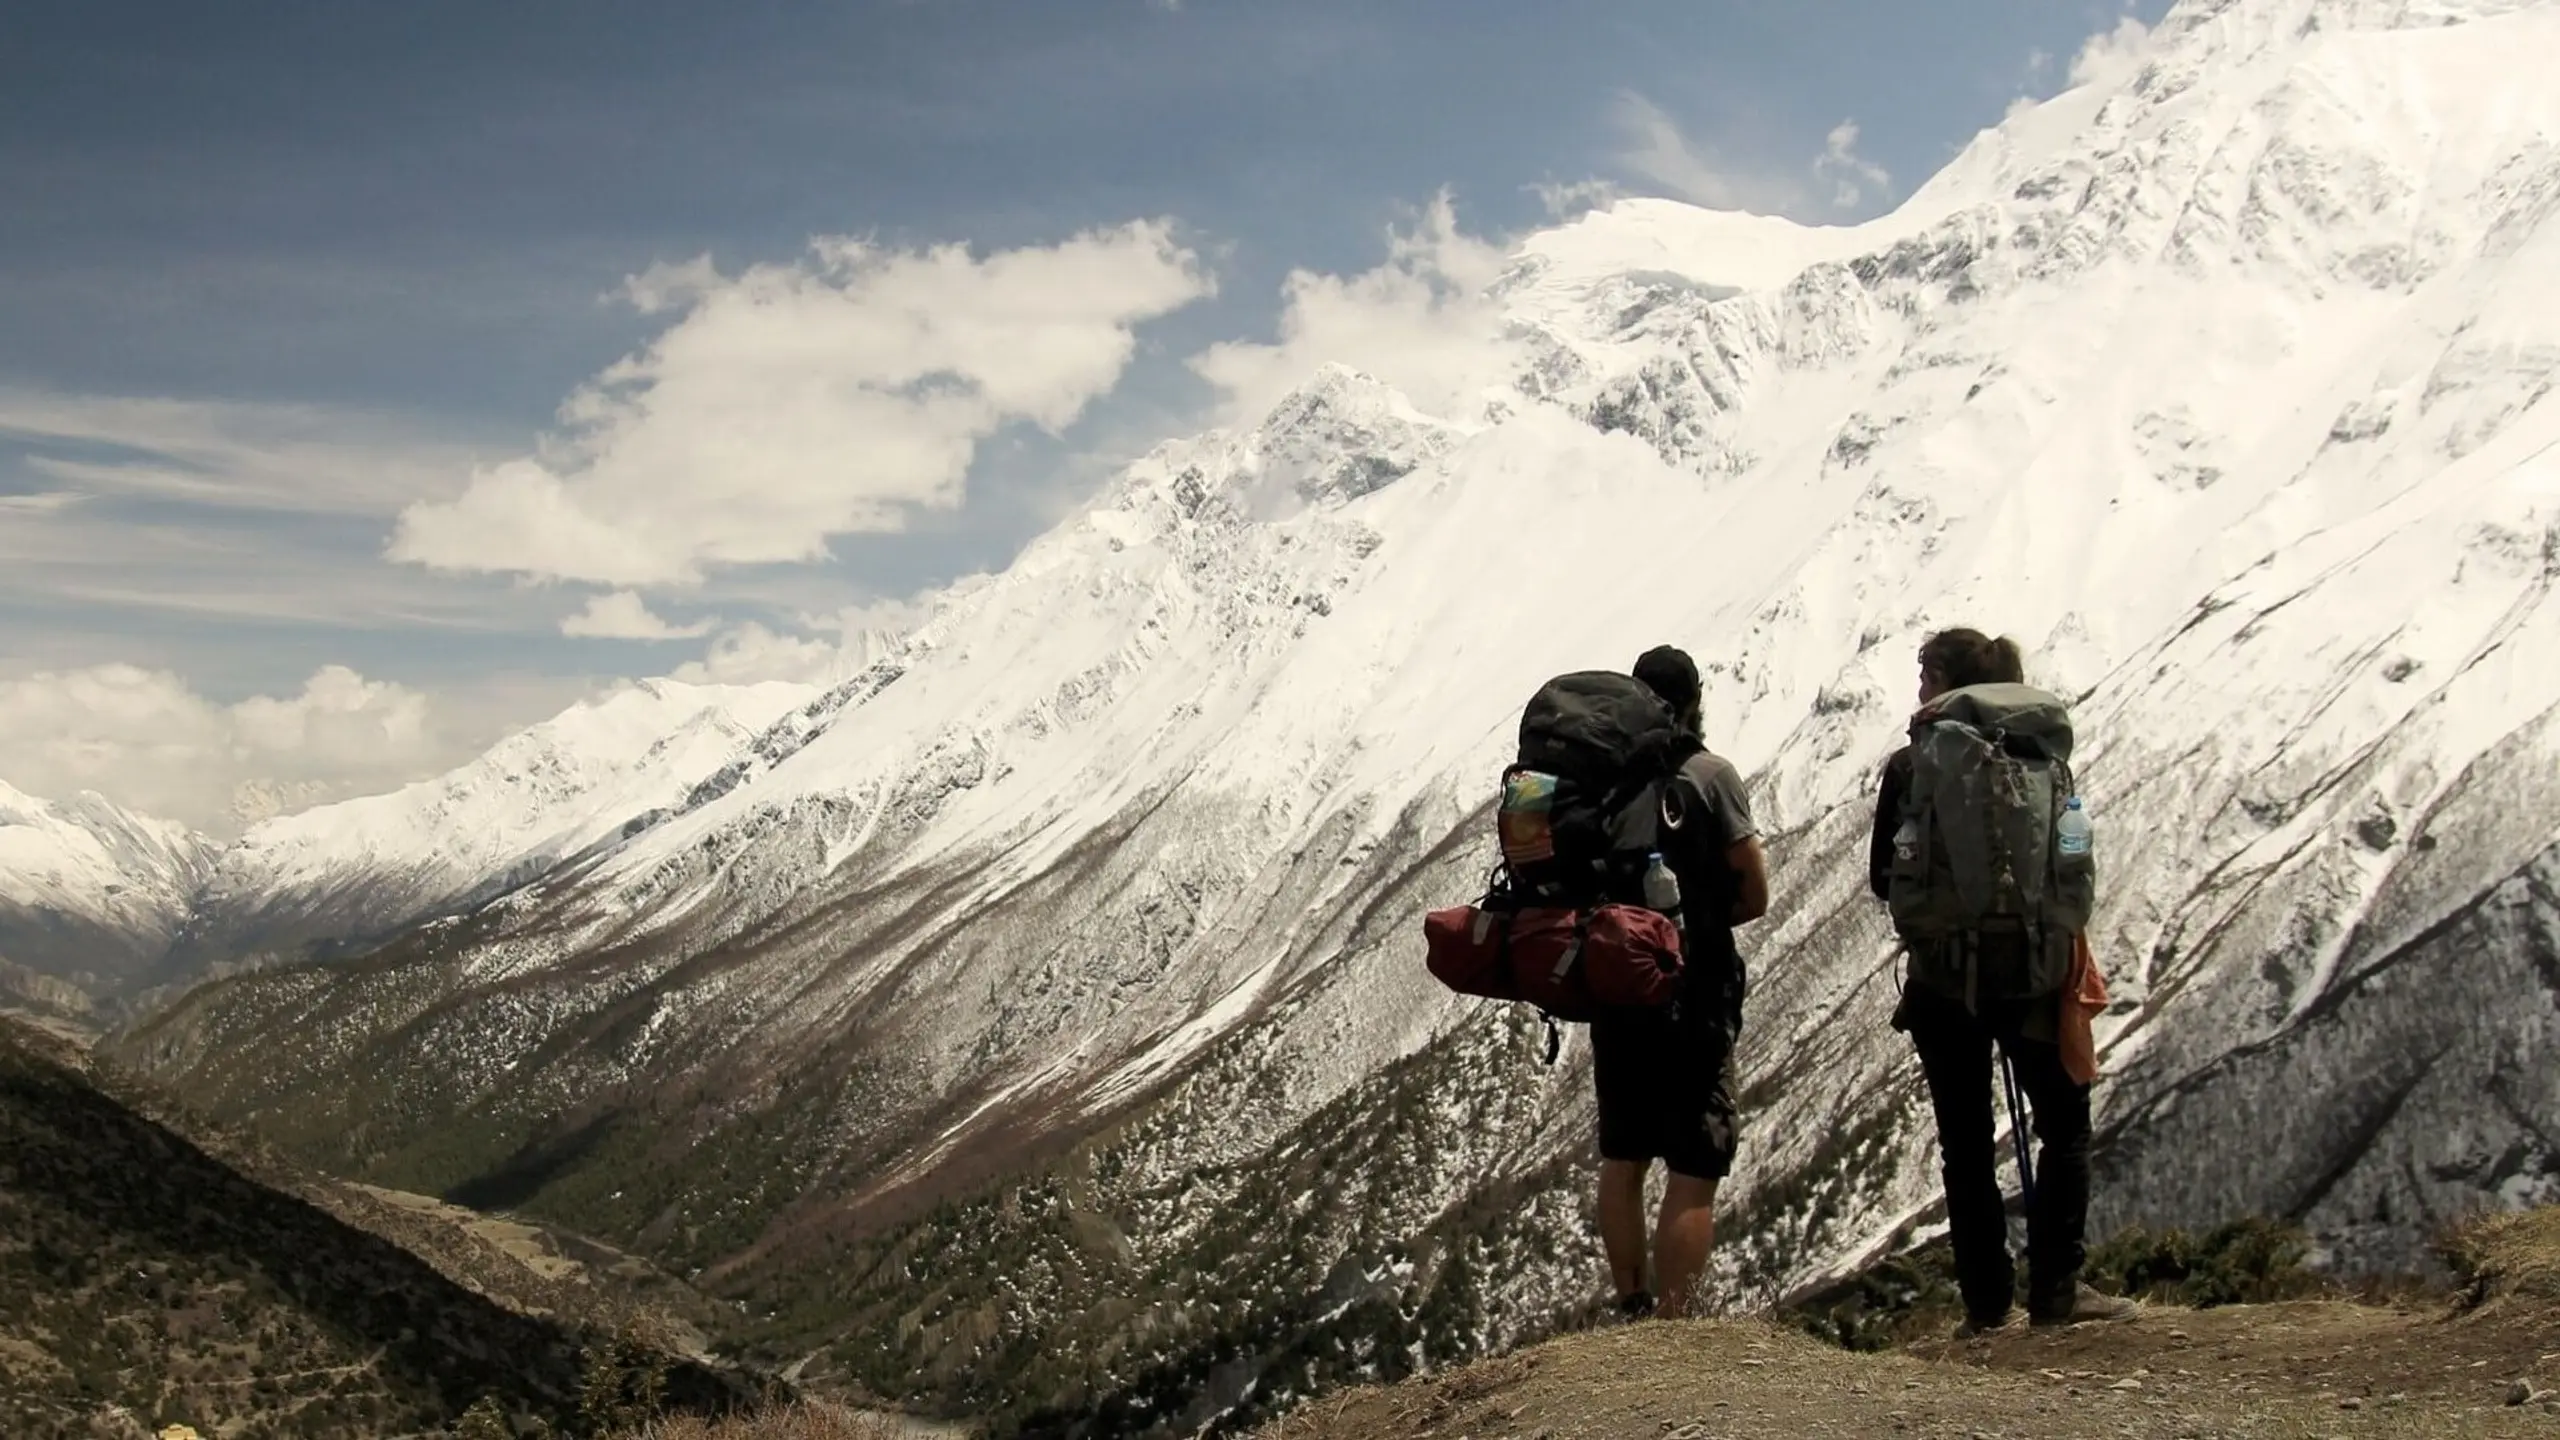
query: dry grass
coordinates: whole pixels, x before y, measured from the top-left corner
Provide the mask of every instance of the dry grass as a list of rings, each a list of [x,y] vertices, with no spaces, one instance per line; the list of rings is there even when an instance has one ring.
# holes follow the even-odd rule
[[[2456,1313],[2436,1297],[2393,1306],[2324,1299],[2192,1309],[2153,1303],[2130,1323],[2041,1332],[2018,1322],[1992,1336],[1961,1342],[1941,1338],[1852,1355],[1791,1330],[1749,1321],[1657,1321],[1582,1331],[1505,1358],[1404,1382],[1335,1391],[1258,1430],[1253,1440],[1610,1440],[1891,1440],[2034,1435],[2049,1440],[2190,1440],[2203,1436],[2275,1440],[2550,1440],[2560,1413],[2560,1210],[2467,1225],[2445,1252],[2479,1280],[2486,1303]]]
[[[2546,1207],[2527,1211],[2482,1215],[2454,1227],[2440,1244],[2440,1251],[2467,1283],[2466,1301],[2475,1306],[2515,1296],[2545,1302],[2560,1301],[2560,1207]]]
[[[627,1434],[619,1440],[906,1440],[909,1432],[895,1421],[801,1401],[748,1416],[735,1416],[712,1420],[689,1416],[662,1420]]]

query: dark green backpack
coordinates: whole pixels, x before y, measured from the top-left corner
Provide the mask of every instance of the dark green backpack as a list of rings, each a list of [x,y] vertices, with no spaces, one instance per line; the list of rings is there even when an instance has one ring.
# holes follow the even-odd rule
[[[1893,923],[1911,953],[1913,980],[1967,999],[2036,997],[2061,990],[2069,969],[2075,937],[2086,927],[2093,907],[2096,877],[2092,854],[2062,854],[2055,831],[2075,790],[2070,764],[2074,737],[2066,703],[2046,691],[2019,684],[1988,684],[1953,689],[1923,708],[1911,721],[1910,776],[1902,797],[1887,895]]]

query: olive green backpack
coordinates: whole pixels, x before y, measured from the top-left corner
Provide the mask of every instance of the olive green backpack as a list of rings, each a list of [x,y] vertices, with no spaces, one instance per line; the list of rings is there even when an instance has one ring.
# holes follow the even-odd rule
[[[2075,937],[2089,924],[2097,878],[2092,854],[2064,855],[2055,831],[2076,791],[2070,766],[2074,735],[2066,703],[2051,693],[2022,684],[1996,683],[1952,689],[1922,708],[1911,723],[1910,777],[1902,799],[1887,890],[1892,921],[1911,954],[1912,979],[1974,1005],[1979,998],[2028,998],[2058,992],[2068,975]],[[1982,946],[1983,936],[2017,936],[2025,942]]]

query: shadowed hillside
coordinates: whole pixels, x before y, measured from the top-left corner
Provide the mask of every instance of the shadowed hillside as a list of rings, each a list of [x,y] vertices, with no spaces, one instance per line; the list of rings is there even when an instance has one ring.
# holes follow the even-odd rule
[[[558,1323],[519,1314],[446,1278],[418,1256],[247,1175],[98,1086],[71,1044],[0,1016],[0,1433],[17,1440],[54,1436],[120,1436],[179,1422],[228,1440],[388,1436],[440,1429],[485,1394],[517,1415],[566,1422],[576,1415],[588,1335]],[[728,1408],[735,1383],[688,1361],[667,1368],[667,1398],[679,1407]]]

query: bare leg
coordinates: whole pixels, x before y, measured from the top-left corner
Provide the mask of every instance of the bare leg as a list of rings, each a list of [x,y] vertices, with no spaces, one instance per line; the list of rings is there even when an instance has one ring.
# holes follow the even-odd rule
[[[1646,1242],[1643,1208],[1643,1191],[1647,1165],[1640,1162],[1604,1160],[1601,1165],[1598,1208],[1600,1229],[1618,1299],[1623,1300],[1645,1290]]]
[[[1663,1289],[1658,1313],[1670,1319],[1692,1313],[1695,1285],[1704,1267],[1715,1236],[1714,1202],[1719,1182],[1714,1179],[1685,1176],[1675,1171],[1669,1174],[1656,1234],[1656,1260]]]

